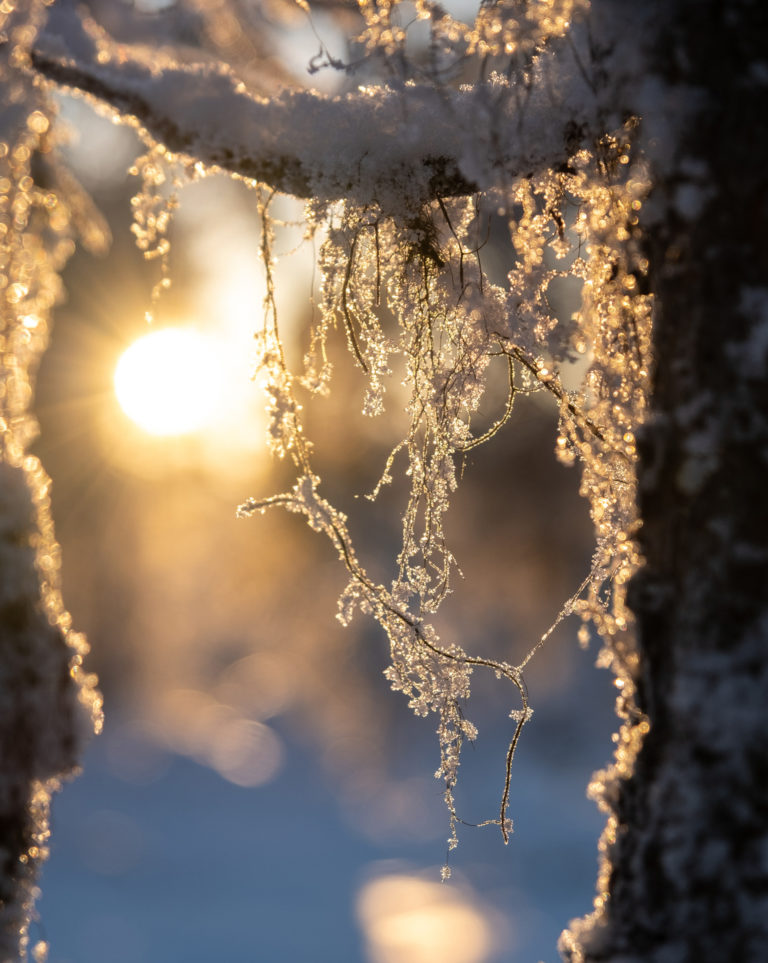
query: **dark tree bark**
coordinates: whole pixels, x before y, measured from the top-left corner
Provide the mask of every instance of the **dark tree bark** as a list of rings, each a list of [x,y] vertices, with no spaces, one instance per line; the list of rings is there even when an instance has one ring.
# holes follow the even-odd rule
[[[675,154],[655,157],[654,187],[643,241],[650,265],[649,282],[657,303],[652,414],[640,437],[640,541],[647,563],[631,585],[630,602],[637,617],[641,660],[636,701],[650,723],[631,778],[620,783],[606,915],[570,959],[710,963],[768,960],[768,474],[768,173],[768,7],[761,1],[680,0],[661,14],[649,57],[651,72],[662,78],[668,101],[658,105],[663,120],[677,127]]]

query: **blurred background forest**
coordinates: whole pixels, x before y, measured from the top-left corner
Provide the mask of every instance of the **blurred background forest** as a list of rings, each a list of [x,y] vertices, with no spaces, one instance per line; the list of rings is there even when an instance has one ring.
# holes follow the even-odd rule
[[[264,441],[263,394],[252,374],[252,333],[262,322],[264,290],[256,196],[243,185],[219,175],[182,189],[170,233],[172,286],[157,305],[154,326],[195,328],[216,343],[200,393],[216,395],[215,417],[195,433],[158,437],[143,431],[121,409],[114,391],[114,371],[124,350],[148,332],[145,314],[160,268],[137,252],[129,227],[136,180],[125,173],[142,148],[132,131],[111,124],[82,102],[61,96],[61,113],[71,132],[65,156],[109,225],[113,240],[104,257],[77,252],[64,274],[68,300],[57,309],[51,344],[38,374],[36,409],[42,431],[35,448],[53,479],[53,512],[63,553],[64,600],[91,645],[90,668],[98,673],[105,698],[106,730],[91,746],[82,775],[54,800],[52,850],[33,936],[50,941],[52,963],[201,963],[215,960],[401,963],[492,963],[555,958],[559,930],[591,906],[601,817],[584,793],[592,771],[608,761],[613,724],[611,680],[576,643],[577,621],[566,619],[533,661],[527,678],[535,716],[523,734],[513,772],[510,812],[516,829],[506,849],[496,828],[463,829],[449,885],[438,882],[448,829],[432,720],[416,719],[383,678],[387,642],[376,626],[359,618],[346,630],[335,620],[336,598],[347,580],[329,545],[295,516],[275,513],[237,521],[234,508],[246,498],[281,491],[292,481],[287,466],[271,462]],[[586,503],[578,496],[578,470],[561,467],[553,456],[557,417],[549,397],[521,398],[510,422],[491,443],[469,453],[447,530],[463,573],[439,618],[447,637],[485,655],[517,662],[543,633],[588,571],[592,545]],[[361,81],[330,70],[309,76],[305,67],[320,49],[315,30],[336,56],[345,55],[341,27],[355,16],[341,5],[318,8],[312,29],[299,7],[228,2],[154,6],[106,0],[91,4],[95,16],[116,38],[139,42],[176,31],[192,56],[226,57],[258,91],[284,81],[333,89]],[[346,511],[370,570],[383,580],[392,577],[406,490],[396,482],[372,504],[361,496],[373,490],[398,431],[398,387],[388,389],[390,413],[376,421],[357,416],[365,388],[338,332],[332,393],[308,407],[308,431],[329,497]],[[463,756],[457,806],[469,822],[496,815],[515,699],[507,685],[478,676],[467,714],[480,728],[479,740]],[[290,350],[301,359],[316,285],[313,242],[304,238],[299,204],[277,200],[278,303]],[[510,252],[492,238],[483,262],[502,279]],[[502,378],[498,397],[486,399],[489,424],[503,404]]]

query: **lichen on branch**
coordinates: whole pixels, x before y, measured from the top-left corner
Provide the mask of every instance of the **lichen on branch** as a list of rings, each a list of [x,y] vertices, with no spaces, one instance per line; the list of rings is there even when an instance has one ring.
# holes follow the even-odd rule
[[[0,85],[6,94],[0,110],[0,504],[0,822],[0,960],[25,960],[29,946],[29,922],[33,912],[39,872],[48,852],[50,800],[61,780],[75,772],[87,737],[101,724],[100,700],[94,676],[83,668],[87,642],[74,628],[61,598],[59,577],[60,553],[54,534],[50,508],[50,481],[39,460],[28,452],[38,427],[31,409],[34,375],[48,341],[50,312],[62,292],[59,274],[72,250],[79,223],[81,239],[98,249],[106,240],[84,194],[58,162],[54,130],[55,112],[49,99],[29,81],[29,48],[45,17],[45,3],[32,1],[15,10],[7,3],[0,10],[0,31],[6,39],[0,49]],[[43,959],[46,944],[40,942],[35,957]]]
[[[266,100],[248,91],[229,67],[192,67],[114,43],[92,26],[73,20],[66,31],[40,38],[32,58],[40,77],[85,97],[116,119],[136,126],[150,150],[136,167],[145,182],[136,204],[136,234],[147,256],[167,255],[167,216],[158,186],[224,169],[254,187],[262,220],[262,260],[267,289],[263,325],[255,337],[267,383],[268,441],[274,455],[293,461],[297,484],[281,495],[244,501],[243,516],[279,506],[303,515],[312,528],[328,537],[350,578],[338,611],[345,625],[358,610],[374,617],[388,636],[392,660],[386,676],[420,716],[435,713],[452,848],[461,822],[454,799],[462,745],[477,733],[464,714],[473,670],[488,671],[511,684],[517,694],[498,812],[481,824],[494,824],[509,839],[510,769],[523,726],[531,715],[523,670],[563,617],[575,612],[605,640],[602,657],[621,682],[620,712],[630,719],[637,660],[625,598],[625,584],[640,562],[636,545],[635,432],[644,419],[649,375],[650,299],[641,292],[645,267],[637,245],[637,215],[648,189],[647,173],[637,146],[637,118],[605,111],[606,78],[593,39],[578,19],[587,4],[574,0],[483,5],[473,25],[461,25],[436,5],[419,1],[415,11],[429,25],[428,55],[417,63],[408,54],[407,31],[398,26],[397,3],[360,4],[365,27],[357,39],[365,65],[378,64],[381,80],[336,96],[291,89]],[[518,665],[473,654],[467,646],[438,638],[433,619],[451,590],[456,564],[443,524],[459,480],[457,464],[466,452],[493,439],[508,425],[517,397],[538,391],[549,395],[559,414],[558,457],[582,464],[582,493],[588,498],[598,540],[589,574]],[[372,418],[383,412],[393,371],[401,372],[408,394],[405,431],[386,461],[374,497],[402,463],[409,488],[395,576],[386,587],[370,577],[360,559],[347,518],[325,498],[305,430],[299,392],[325,393],[333,382],[326,344],[339,328],[354,362],[368,378],[362,410]],[[278,323],[270,204],[276,191],[305,198],[308,233],[320,238],[321,298],[302,369],[289,369]],[[502,364],[508,380],[507,401],[485,429],[476,427],[493,369]],[[492,280],[482,257],[490,233],[504,229],[512,255],[505,278]],[[555,288],[568,283],[581,302],[571,317],[555,309]],[[580,357],[585,375],[578,389],[566,389],[558,367]],[[475,83],[458,85],[459,69]]]

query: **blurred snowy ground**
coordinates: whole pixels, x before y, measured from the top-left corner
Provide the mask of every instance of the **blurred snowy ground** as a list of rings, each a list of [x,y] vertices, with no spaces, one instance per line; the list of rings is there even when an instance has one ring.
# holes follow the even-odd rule
[[[570,918],[591,909],[601,817],[584,795],[589,776],[610,757],[614,694],[607,674],[594,669],[595,650],[579,651],[574,620],[563,624],[530,666],[528,680],[535,716],[524,732],[514,766],[510,810],[516,829],[507,848],[496,829],[463,829],[450,883],[439,884],[447,833],[432,720],[415,719],[381,676],[387,657],[381,636],[361,619],[346,631],[334,619],[335,599],[346,581],[332,552],[294,517],[234,520],[237,502],[284,489],[291,478],[264,458],[259,389],[243,376],[244,393],[226,428],[212,436],[161,441],[143,436],[117,409],[111,377],[121,351],[145,332],[144,312],[155,275],[134,250],[128,228],[129,198],[122,173],[133,149],[125,133],[81,114],[77,125],[88,132],[72,159],[112,225],[115,241],[107,261],[76,255],[65,278],[69,300],[60,310],[39,379],[36,405],[43,432],[36,448],[53,478],[53,512],[63,552],[64,600],[93,647],[89,667],[100,674],[106,698],[106,731],[89,749],[82,775],[54,799],[52,841],[34,937],[50,941],[50,963],[198,963],[225,960],[283,963],[528,963],[557,960],[555,940]],[[470,650],[514,661],[539,637],[586,573],[591,549],[585,505],[577,495],[578,473],[555,465],[553,414],[534,404],[522,407],[502,433],[470,459],[448,530],[465,576],[447,604],[442,630]],[[232,355],[247,360],[252,331],[262,315],[253,197],[227,181],[210,180],[184,195],[172,238],[172,289],[159,306],[159,323],[192,322],[226,339]],[[317,463],[330,493],[349,514],[375,578],[388,578],[398,545],[402,490],[386,490],[374,506],[352,496],[373,489],[397,430],[396,422],[351,418],[362,389],[341,348],[335,392],[310,415],[309,435],[318,440]],[[467,714],[479,726],[480,740],[464,750],[458,805],[464,819],[476,821],[497,815],[514,694],[478,676]],[[311,288],[305,247],[284,269],[282,310],[296,331],[296,358]],[[490,423],[503,394],[503,383],[483,413]],[[294,247],[295,228],[278,236],[283,251]]]
[[[612,700],[605,675],[597,677],[586,654],[573,681],[582,700],[589,689],[592,714],[586,721],[574,698],[569,708],[541,704],[521,746],[514,777],[511,808],[516,829],[506,849],[496,831],[465,829],[452,861],[455,877],[446,885],[438,881],[445,850],[440,838],[378,845],[351,827],[328,780],[299,745],[287,743],[284,770],[268,785],[252,789],[234,786],[207,768],[121,733],[114,722],[92,747],[82,776],[55,799],[51,858],[44,875],[38,934],[51,943],[50,963],[209,963],[213,960],[313,963],[524,963],[557,960],[555,941],[568,919],[589,909],[594,885],[599,814],[583,793],[589,774],[607,755]],[[367,891],[367,917],[360,919],[359,902],[366,883],[393,877],[403,893]],[[441,832],[446,825],[435,782],[434,828]],[[498,777],[486,786],[488,805],[495,805]],[[428,892],[412,891],[405,876],[429,886]],[[487,771],[499,776],[498,759],[486,759]],[[444,932],[450,935],[449,953],[439,942]]]

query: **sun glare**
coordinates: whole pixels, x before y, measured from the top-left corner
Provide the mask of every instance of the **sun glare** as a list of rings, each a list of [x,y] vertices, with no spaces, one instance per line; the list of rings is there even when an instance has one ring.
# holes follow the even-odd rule
[[[217,346],[212,339],[191,328],[175,327],[153,331],[133,343],[121,356],[114,374],[115,392],[123,411],[146,432],[160,436],[183,435],[203,428],[216,417],[223,390],[221,367],[216,364]]]

